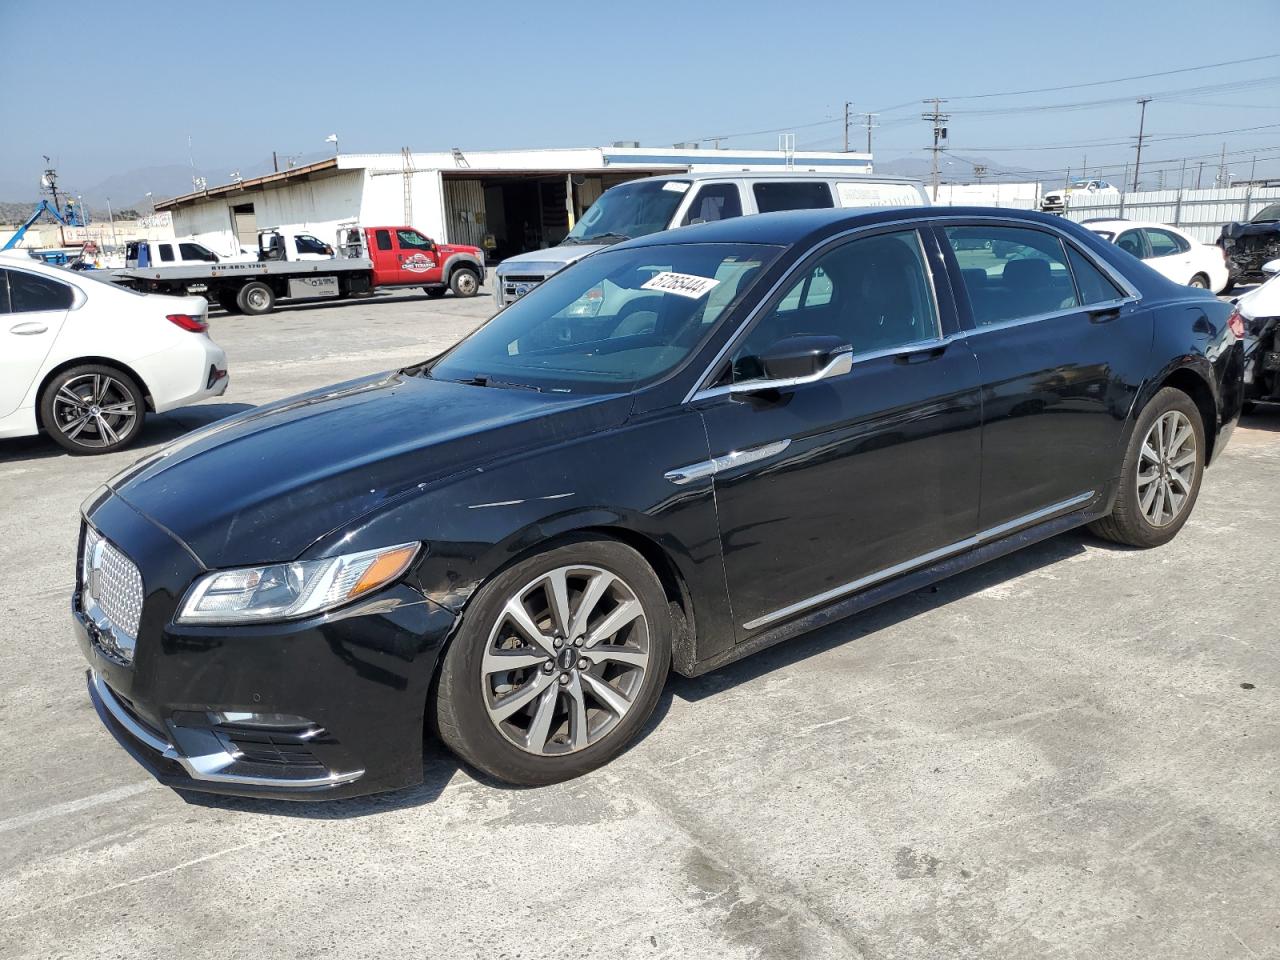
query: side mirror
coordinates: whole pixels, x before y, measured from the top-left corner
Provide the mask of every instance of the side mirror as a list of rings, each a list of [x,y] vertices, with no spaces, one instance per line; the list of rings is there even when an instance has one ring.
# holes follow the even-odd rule
[[[732,384],[731,392],[748,392],[797,386],[848,373],[852,367],[852,347],[840,338],[832,336],[803,335],[784,338],[775,342],[759,356],[759,361],[764,373],[763,379]]]

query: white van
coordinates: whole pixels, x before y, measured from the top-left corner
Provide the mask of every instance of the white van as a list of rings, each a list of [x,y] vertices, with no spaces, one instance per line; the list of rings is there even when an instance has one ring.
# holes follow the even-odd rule
[[[567,266],[614,243],[671,228],[753,214],[799,209],[846,207],[928,206],[929,198],[920,180],[847,174],[800,173],[706,172],[642,178],[609,189],[587,210],[559,246],[520,254],[502,261],[496,269],[495,300],[500,310]]]

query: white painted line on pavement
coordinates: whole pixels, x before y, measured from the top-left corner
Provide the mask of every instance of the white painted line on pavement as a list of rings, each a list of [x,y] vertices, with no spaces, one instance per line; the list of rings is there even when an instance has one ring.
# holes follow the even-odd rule
[[[150,782],[144,782],[118,788],[76,800],[69,801],[17,816],[0,820],[0,833],[27,827],[48,819],[66,816],[90,808],[123,800],[153,788],[157,784]]]

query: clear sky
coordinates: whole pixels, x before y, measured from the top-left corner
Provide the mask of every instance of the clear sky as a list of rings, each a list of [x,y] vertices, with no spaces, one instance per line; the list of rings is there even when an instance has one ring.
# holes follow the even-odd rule
[[[1157,97],[1147,108],[1147,132],[1156,138],[1145,149],[1150,162],[1216,154],[1225,140],[1235,177],[1247,177],[1254,152],[1260,173],[1279,174],[1280,144],[1280,59],[1238,61],[1275,53],[1280,0],[1170,0],[1088,4],[1021,0],[1016,4],[845,2],[614,3],[582,0],[467,3],[303,0],[205,3],[0,0],[0,201],[25,199],[48,153],[67,184],[82,189],[129,170],[189,162],[214,183],[271,155],[323,153],[325,135],[337,132],[343,152],[598,145],[631,138],[650,146],[728,134],[733,146],[776,146],[778,129],[794,130],[799,148],[841,148],[843,103],[881,113],[873,144],[879,161],[919,155],[930,136],[917,101],[930,96],[951,97],[951,176],[967,172],[962,157],[984,156],[998,164],[1054,171],[1131,160],[1140,94]],[[1149,74],[1224,61],[1235,64],[1126,83],[985,99],[959,98]],[[1101,100],[1117,101],[1067,109],[1042,108]],[[866,142],[857,126],[852,143]]]

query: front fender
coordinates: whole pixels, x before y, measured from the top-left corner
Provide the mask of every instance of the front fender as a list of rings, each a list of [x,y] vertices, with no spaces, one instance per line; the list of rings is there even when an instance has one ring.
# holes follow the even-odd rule
[[[464,253],[453,253],[445,259],[442,266],[442,278],[445,283],[449,283],[453,271],[459,267],[468,267],[476,271],[479,277],[481,286],[483,286],[485,275],[485,267],[474,256]]]

